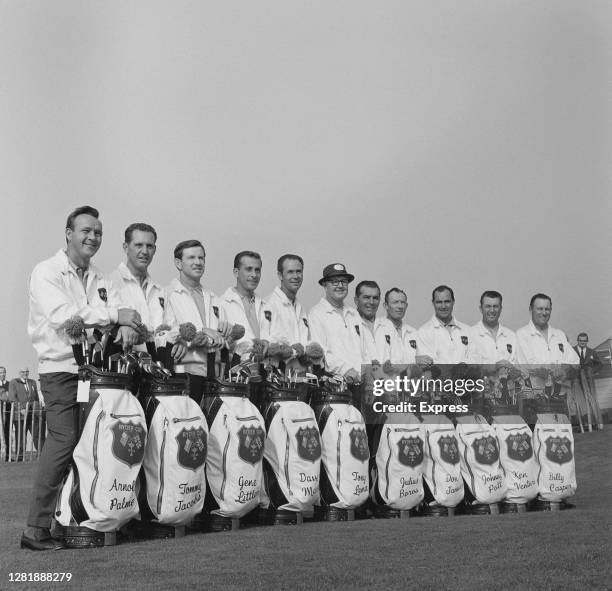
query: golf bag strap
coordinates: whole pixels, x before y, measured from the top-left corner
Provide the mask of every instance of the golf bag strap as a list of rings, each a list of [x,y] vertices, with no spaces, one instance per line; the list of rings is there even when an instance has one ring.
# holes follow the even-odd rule
[[[223,404],[223,401],[217,395],[214,399],[207,412],[205,411],[206,418],[209,430],[211,429],[215,419],[219,411]],[[204,402],[205,398],[202,399]]]
[[[76,464],[72,461],[73,477],[73,481],[69,496],[69,504],[72,516],[78,525],[90,518],[83,504],[80,493],[80,480],[78,470]]]
[[[207,355],[207,377],[212,378],[214,378],[216,374],[215,369],[215,361],[216,353],[214,352],[209,352]]]
[[[263,470],[266,487],[265,487],[270,500],[271,505],[276,509],[281,506],[287,503],[288,501],[282,491],[275,474],[271,466],[267,460],[263,457]]]
[[[325,428],[327,422],[332,412],[332,407],[326,404],[323,408],[318,421],[318,426],[321,434]]]
[[[278,404],[271,403],[269,406],[265,415],[265,422],[266,432],[268,432],[271,424],[274,418],[280,407]]]

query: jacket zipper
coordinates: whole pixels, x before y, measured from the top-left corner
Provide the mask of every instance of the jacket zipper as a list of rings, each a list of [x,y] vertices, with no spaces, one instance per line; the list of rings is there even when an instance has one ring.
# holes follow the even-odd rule
[[[224,500],[224,495],[226,483],[227,475],[226,467],[227,455],[228,450],[230,441],[230,432],[227,428],[227,413],[224,417],[224,424],[228,430],[226,443],[225,444],[223,454],[223,475],[221,488],[220,492],[220,496],[221,500]]]
[[[236,420],[241,421],[258,420],[258,417],[256,416],[252,416],[248,417],[243,417],[245,418],[240,417],[236,417]],[[227,416],[226,414],[225,416]]]
[[[104,416],[105,412],[102,410],[99,414],[96,420],[96,424],[93,445],[93,452],[94,464],[95,476],[92,482],[90,493],[90,502],[95,508],[94,495],[95,489],[99,475],[98,458],[97,450],[99,434],[99,428],[101,420]]]
[[[158,494],[157,503],[157,511],[158,517],[161,512],[161,508],[164,488],[164,455],[166,442],[167,430],[169,423],[168,419],[167,417],[164,418],[163,435],[161,448],[160,453],[160,469],[159,476],[160,486]]]
[[[285,427],[286,433],[286,445],[285,452],[284,469],[287,487],[288,489],[289,495],[292,495],[289,473],[289,460],[290,442],[290,438],[289,433]],[[285,421],[281,419],[284,428],[285,426]]]
[[[294,419],[289,419],[294,423],[307,422],[309,421],[314,422],[315,419],[311,417],[306,417],[308,418]]]
[[[340,489],[341,457],[341,445],[342,425],[342,421],[338,419],[338,429],[337,452],[337,478],[336,482],[338,490]]]
[[[385,497],[388,501],[389,495],[389,467],[392,455],[391,442],[390,440],[391,428],[387,427],[387,441],[389,452],[388,458],[386,464],[385,472],[386,480]]]
[[[141,416],[139,413],[131,414],[125,414],[117,415],[119,414],[110,413],[110,416],[115,419],[122,418],[140,417]]]
[[[186,422],[191,422],[200,419],[200,417],[199,417],[195,416],[197,417],[185,418],[173,418],[172,421],[173,423]]]

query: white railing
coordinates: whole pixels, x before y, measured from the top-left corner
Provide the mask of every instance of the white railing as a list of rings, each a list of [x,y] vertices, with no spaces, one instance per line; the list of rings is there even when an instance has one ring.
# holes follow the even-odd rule
[[[43,445],[46,437],[46,427],[45,412],[39,402],[29,402],[25,404],[2,401],[0,405],[1,426],[0,431],[0,462],[9,461],[22,461],[29,462],[38,460]]]

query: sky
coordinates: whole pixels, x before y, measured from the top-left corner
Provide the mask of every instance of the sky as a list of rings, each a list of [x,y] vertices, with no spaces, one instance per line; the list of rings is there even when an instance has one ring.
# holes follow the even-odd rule
[[[180,240],[198,237],[208,249],[205,286],[220,294],[232,283],[233,254],[244,249],[259,251],[263,258],[262,296],[276,286],[276,258],[289,251],[305,258],[305,279],[300,298],[308,309],[322,296],[318,281],[325,265],[341,261],[358,279],[376,279],[384,291],[396,285],[408,293],[407,323],[418,327],[432,315],[431,290],[442,282],[455,288],[455,317],[472,325],[479,319],[478,300],[482,290],[496,289],[505,295],[502,322],[514,329],[527,324],[529,297],[538,291],[553,297],[552,325],[565,330],[572,343],[578,331],[587,330],[594,346],[612,335],[611,215],[612,211],[612,4],[603,0],[498,1],[478,0],[425,2],[401,1],[220,2],[131,0],[105,2],[55,0],[0,2],[0,189],[2,228],[0,311],[2,334],[0,362],[13,378],[21,365],[37,366],[27,334],[28,278],[33,266],[62,248],[66,215],[76,206],[88,204],[99,208],[104,228],[103,244],[93,262],[109,272],[122,260],[123,229],[135,220],[152,224],[158,231],[158,250],[150,272],[165,285],[176,275],[171,251]]]

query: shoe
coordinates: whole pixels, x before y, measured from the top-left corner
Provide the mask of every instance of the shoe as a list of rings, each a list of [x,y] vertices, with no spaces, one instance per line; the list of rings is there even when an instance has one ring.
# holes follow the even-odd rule
[[[36,551],[52,550],[56,550],[62,548],[62,545],[50,537],[45,538],[40,540],[30,537],[23,533],[20,542],[20,547],[23,549],[28,549]]]

